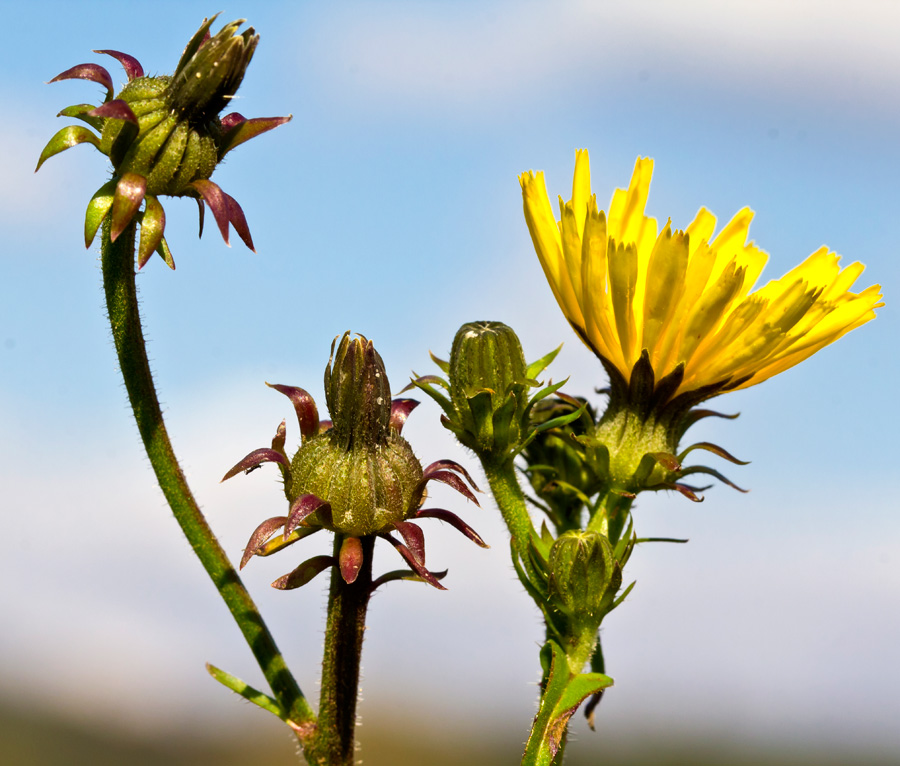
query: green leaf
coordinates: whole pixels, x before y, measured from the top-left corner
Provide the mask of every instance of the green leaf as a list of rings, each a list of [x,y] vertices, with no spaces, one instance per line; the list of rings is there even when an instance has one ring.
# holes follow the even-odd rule
[[[70,117],[82,120],[101,133],[104,122],[104,118],[87,114],[97,108],[90,104],[77,104],[65,108],[58,113],[57,117]]]
[[[175,266],[174,259],[164,236],[160,240],[160,241],[156,249],[156,251],[163,259],[169,267],[170,269],[175,270]]]
[[[34,172],[38,171],[46,160],[76,145],[83,143],[89,143],[99,150],[100,144],[100,138],[87,128],[75,125],[63,128],[52,137],[41,153]]]
[[[449,398],[434,389],[429,383],[435,382],[446,387],[446,382],[434,376],[426,376],[411,381],[410,387],[415,387],[422,391],[432,398],[441,408],[448,417],[452,418],[455,413],[453,406]],[[430,378],[434,380],[427,380]]]
[[[90,246],[100,226],[112,207],[117,180],[113,178],[97,190],[94,194],[88,205],[85,218],[85,242],[86,248]]]
[[[565,716],[567,720],[587,697],[613,685],[613,679],[606,675],[592,672],[579,674],[572,678],[566,686],[565,691],[554,709],[554,715],[560,717]]]
[[[528,365],[526,369],[526,377],[530,379],[534,379],[550,365],[562,349],[564,344],[560,344],[558,347],[544,356]]]
[[[433,352],[429,351],[429,355],[432,360],[445,374],[449,374],[450,370],[450,366],[448,361],[438,358]]]
[[[535,719],[522,762],[523,766],[551,766],[564,740],[569,720],[583,700],[613,685],[613,679],[596,672],[573,674],[569,671],[567,658],[561,646],[553,641],[548,641],[541,650],[541,659],[546,680],[538,713]]]
[[[554,393],[564,386],[569,381],[568,377],[558,383],[554,384],[550,384],[535,394],[530,400],[526,411],[529,411],[538,402]]]
[[[142,268],[157,249],[162,240],[166,221],[164,209],[155,196],[145,195],[145,209],[141,221],[141,228],[138,252],[138,269]]]
[[[624,600],[630,593],[636,584],[636,581],[632,581],[632,582],[613,603],[613,604],[609,611],[611,611],[621,604]]]
[[[231,675],[207,662],[206,669],[213,678],[228,688],[246,699],[250,702],[273,714],[282,720],[288,721],[288,714],[275,699],[264,693],[250,686],[240,679]]]

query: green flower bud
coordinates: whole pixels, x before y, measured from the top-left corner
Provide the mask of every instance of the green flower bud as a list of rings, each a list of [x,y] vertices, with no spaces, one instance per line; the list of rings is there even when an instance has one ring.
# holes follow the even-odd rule
[[[383,361],[371,342],[361,338],[351,339],[349,333],[344,335],[335,353],[333,343],[331,357],[325,372],[324,380],[327,406],[332,418],[335,438],[349,448],[360,441],[373,446],[387,441],[391,412],[391,393]]]
[[[401,397],[391,401],[390,386],[382,359],[365,337],[351,338],[349,331],[333,343],[325,375],[325,393],[332,421],[319,421],[318,408],[310,394],[301,388],[279,384],[266,384],[292,400],[303,442],[291,461],[286,451],[286,423],[281,422],[269,447],[253,450],[227,472],[222,481],[250,472],[269,462],[279,465],[289,506],[287,514],[265,519],[253,532],[244,550],[241,568],[255,556],[267,556],[325,528],[342,538],[338,557],[315,556],[272,584],[285,590],[303,586],[324,569],[337,564],[346,583],[355,582],[366,554],[360,538],[382,536],[399,552],[410,569],[391,572],[378,579],[375,585],[412,576],[442,590],[441,575],[425,567],[425,540],[418,521],[434,517],[451,526],[481,547],[488,547],[474,529],[446,508],[421,508],[428,482],[435,481],[448,485],[477,505],[477,488],[465,468],[451,459],[437,460],[424,469],[401,433],[407,418],[419,402]]]
[[[333,425],[330,430],[306,440],[291,462],[292,484],[288,495],[293,499],[309,493],[324,499],[331,505],[332,520],[330,527],[346,535],[359,536],[383,532],[416,513],[423,495],[423,470],[410,445],[390,424],[391,412],[390,388],[383,362],[370,341],[361,336],[352,339],[347,332],[342,338],[326,369],[325,378],[326,398]]]
[[[259,39],[252,27],[237,35],[243,20],[231,22],[210,38],[209,31],[215,17],[205,21],[189,42],[172,76],[147,77],[140,63],[130,55],[111,50],[97,51],[115,57],[126,71],[128,82],[114,98],[112,78],[106,69],[96,64],[80,64],[50,80],[85,79],[100,83],[108,90],[104,103],[95,108],[88,104],[77,104],[60,111],[60,115],[80,119],[99,132],[99,136],[83,126],[64,127],[48,142],[39,159],[38,168],[50,157],[80,143],[90,143],[110,159],[114,177],[96,192],[88,207],[85,222],[85,244],[89,247],[102,222],[110,219],[110,238],[113,242],[134,220],[142,223],[138,259],[140,268],[156,250],[175,268],[164,237],[165,217],[158,195],[190,196],[202,203],[207,204],[226,243],[231,225],[250,249],[254,247],[243,212],[237,202],[209,179],[226,153],[247,140],[288,121],[290,117],[246,119],[237,112],[219,117],[219,112],[228,105],[240,85]],[[146,208],[139,214],[142,202]]]
[[[621,570],[609,541],[603,535],[590,531],[572,531],[562,534],[552,545],[549,555],[549,597],[554,606],[574,623],[593,635],[606,613],[611,609],[622,580]]]
[[[506,392],[522,392],[534,383],[527,378],[525,361],[520,341],[512,328],[500,322],[485,321],[466,323],[460,328],[453,341],[450,360],[451,396],[453,403],[460,409],[464,408],[467,400],[475,397],[482,392],[497,393],[500,400]]]

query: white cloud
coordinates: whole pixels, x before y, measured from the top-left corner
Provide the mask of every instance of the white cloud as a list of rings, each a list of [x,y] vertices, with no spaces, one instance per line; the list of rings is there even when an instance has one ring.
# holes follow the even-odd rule
[[[331,6],[303,57],[315,62],[315,80],[338,101],[370,100],[386,108],[430,106],[448,112],[458,109],[496,107],[526,98],[537,104],[548,88],[563,87],[573,78],[629,78],[621,85],[632,88],[640,77],[668,77],[671,73],[693,76],[699,85],[710,81],[729,88],[787,92],[816,91],[829,99],[862,98],[878,108],[894,108],[900,84],[900,5],[888,2],[857,2],[849,9],[846,3],[805,0],[789,3],[766,0],[759,2],[589,2],[561,3],[499,2],[460,11],[457,5],[395,3],[388,5]]]

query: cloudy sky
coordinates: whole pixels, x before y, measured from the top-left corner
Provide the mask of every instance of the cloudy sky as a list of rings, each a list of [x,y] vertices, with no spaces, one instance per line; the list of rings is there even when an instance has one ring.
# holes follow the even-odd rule
[[[635,518],[641,534],[689,536],[689,546],[641,547],[629,566],[639,586],[604,628],[606,654],[616,686],[604,702],[602,725],[850,744],[872,742],[900,751],[894,658],[900,635],[900,525],[895,501],[898,253],[894,225],[900,199],[900,9],[894,2],[695,2],[268,3],[256,9],[225,7],[223,20],[249,14],[262,39],[235,106],[248,117],[293,113],[293,122],[237,150],[213,178],[244,205],[259,254],[223,245],[211,226],[199,242],[194,202],[169,202],[167,235],[178,271],[152,260],[139,279],[153,364],[176,448],[210,521],[234,558],[259,520],[282,512],[273,471],[218,485],[225,468],[270,438],[289,406],[262,381],[300,384],[318,396],[331,338],[349,328],[375,339],[397,391],[412,370],[429,373],[428,349],[445,355],[458,325],[474,319],[501,319],[516,328],[531,359],[566,341],[551,373],[572,379],[567,391],[587,394],[604,381],[598,364],[568,329],[541,274],[523,219],[517,173],[543,168],[550,193],[569,196],[575,148],[588,147],[599,201],[628,182],[637,155],[656,158],[648,214],[684,227],[703,204],[724,221],[745,204],[757,211],[750,235],[771,256],[762,280],[778,277],[823,244],[868,266],[858,285],[883,284],[887,304],[876,319],[793,371],[715,404],[742,417],[695,430],[752,463],[726,471],[749,495],[717,486],[700,506],[666,495],[641,503]],[[96,60],[124,80],[117,63],[90,51],[109,47],[134,54],[150,73],[168,73],[203,17],[220,9],[186,1],[4,4],[12,34],[0,52],[0,168],[0,472],[4,555],[0,563],[0,687],[40,701],[138,727],[228,716],[238,705],[203,675],[206,660],[256,682],[253,659],[188,548],[156,488],[125,401],[103,315],[98,256],[81,242],[83,207],[108,175],[101,155],[79,146],[32,172],[42,146],[64,122],[53,115],[68,104],[97,100],[101,88],[89,82],[43,83],[74,64]],[[494,546],[482,552],[447,529],[429,529],[429,563],[450,569],[448,593],[402,583],[374,600],[364,661],[366,704],[400,700],[475,722],[496,714],[524,730],[532,712],[540,622],[509,568],[504,531],[492,507],[470,508],[446,497]],[[297,593],[273,592],[267,584],[325,543],[311,540],[305,551],[253,562],[245,577],[305,690],[315,695],[325,578]],[[406,434],[424,460],[462,456],[425,403],[410,420]],[[394,568],[393,552],[383,550],[375,567]]]

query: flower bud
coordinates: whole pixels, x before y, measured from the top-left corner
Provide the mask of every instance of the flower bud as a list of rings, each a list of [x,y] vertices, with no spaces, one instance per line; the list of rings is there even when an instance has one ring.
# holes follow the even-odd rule
[[[381,358],[370,341],[361,336],[353,339],[345,332],[329,362],[325,375],[326,398],[333,425],[330,430],[306,440],[293,459],[291,467],[292,484],[289,494],[293,499],[309,493],[327,500],[331,507],[333,529],[347,535],[358,536],[379,533],[413,515],[420,505],[423,489],[423,469],[407,441],[390,427],[391,405],[389,381]]]
[[[325,389],[327,406],[332,417],[335,439],[347,448],[361,442],[372,446],[387,441],[391,412],[391,395],[387,376],[383,361],[371,342],[361,337],[352,340],[347,332],[342,338],[336,352],[332,344],[332,354],[325,372]]]
[[[488,453],[502,455],[518,448],[527,434],[527,411],[529,403],[529,388],[537,384],[526,375],[526,364],[519,339],[511,328],[501,322],[471,322],[463,325],[454,338],[449,365],[450,398],[455,414],[448,424],[462,443],[479,454]]]
[[[228,105],[240,85],[259,39],[252,27],[237,35],[244,20],[232,21],[211,37],[209,31],[215,17],[206,20],[188,43],[174,74],[149,77],[135,58],[115,50],[96,51],[116,58],[126,71],[128,82],[114,98],[112,77],[106,69],[96,64],[81,64],[58,75],[51,82],[74,78],[91,80],[103,85],[107,91],[104,103],[95,108],[81,103],[62,109],[60,115],[85,121],[99,136],[83,126],[71,126],[58,131],[41,153],[37,169],[50,157],[81,143],[91,143],[111,160],[113,177],[94,194],[85,216],[85,244],[89,247],[104,220],[110,220],[110,241],[115,241],[134,221],[142,224],[137,266],[142,267],[154,252],[159,252],[173,268],[174,263],[164,238],[165,214],[157,198],[161,195],[194,197],[200,204],[202,233],[204,202],[210,209],[227,244],[230,225],[252,251],[253,243],[241,205],[209,179],[226,153],[247,140],[288,121],[290,117],[246,119],[237,112],[219,117],[219,112]]]
[[[590,632],[595,632],[602,619],[611,608],[622,579],[621,570],[609,541],[603,535],[590,531],[573,530],[562,534],[552,545],[549,556],[549,596],[554,606],[576,623],[587,626]]]
[[[466,323],[460,328],[454,339],[450,356],[451,398],[458,407],[462,407],[466,400],[486,391],[502,395],[508,391],[523,390],[529,385],[526,373],[526,365],[520,341],[512,328],[500,322],[485,321]]]

